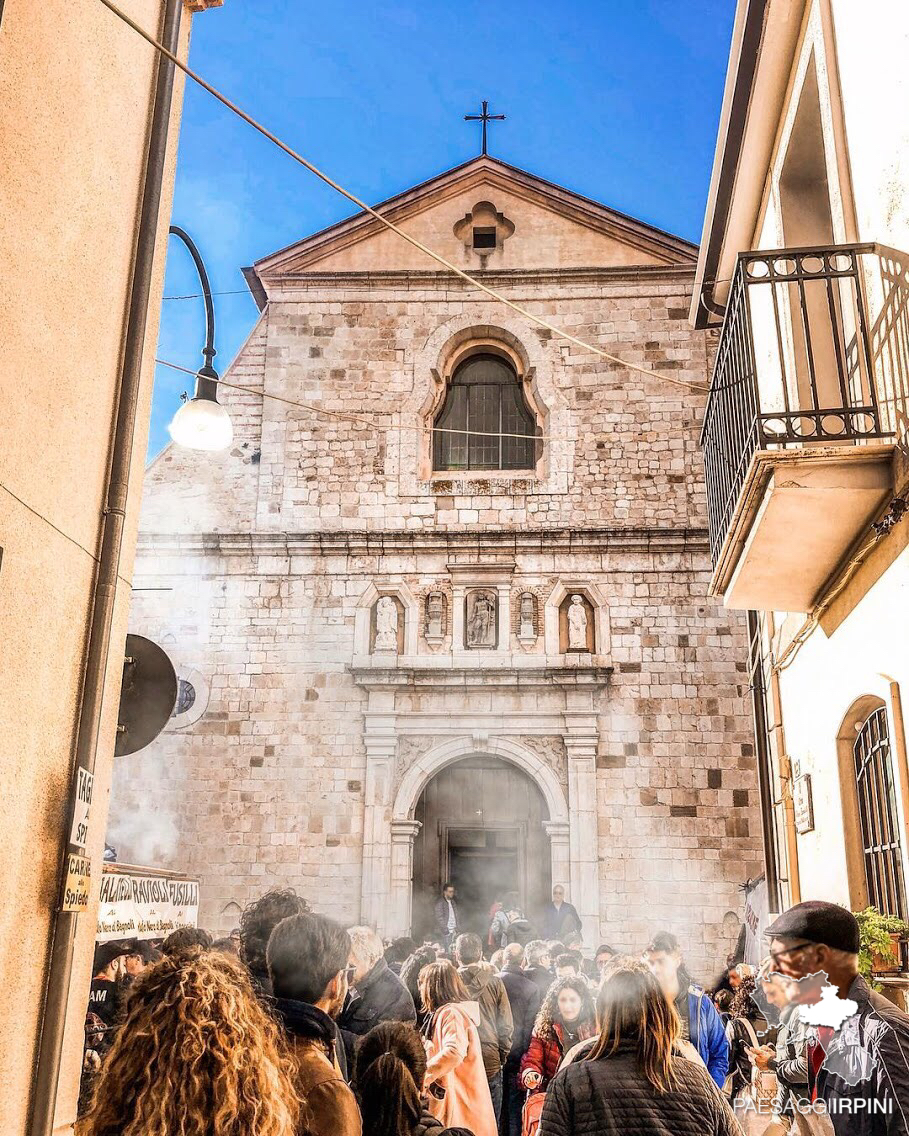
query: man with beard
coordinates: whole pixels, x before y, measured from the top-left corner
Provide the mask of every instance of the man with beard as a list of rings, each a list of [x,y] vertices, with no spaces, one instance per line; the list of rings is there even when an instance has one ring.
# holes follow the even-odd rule
[[[815,1023],[809,1033],[807,1050],[810,1099],[825,1102],[836,1136],[893,1136],[909,1132],[909,1016],[871,988],[859,972],[860,935],[856,918],[842,906],[821,901],[806,901],[787,910],[767,930],[774,970],[800,982],[800,990],[794,1000],[805,1023]]]
[[[286,1030],[291,1057],[296,1071],[295,1080],[297,1091],[307,1105],[305,1121],[299,1136],[362,1136],[362,1123],[355,1097],[345,1081],[338,1061],[335,1020],[343,1007],[348,990],[348,963],[352,941],[346,930],[330,919],[310,913],[292,916],[279,923],[269,939],[266,955],[275,1009]]]

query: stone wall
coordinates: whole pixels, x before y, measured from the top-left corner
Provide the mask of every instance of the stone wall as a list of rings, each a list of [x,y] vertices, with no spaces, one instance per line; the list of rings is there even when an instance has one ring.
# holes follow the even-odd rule
[[[270,306],[226,378],[359,420],[332,419],[251,394],[224,392],[237,429],[232,452],[212,458],[169,449],[152,465],[147,486],[133,627],[166,645],[182,673],[195,675],[199,702],[148,749],[118,764],[110,838],[122,856],[200,873],[204,922],[221,931],[236,923],[236,908],[276,883],[298,886],[319,909],[354,922],[391,894],[382,882],[402,869],[387,848],[389,823],[407,772],[440,740],[486,752],[509,746],[543,762],[568,804],[572,836],[593,848],[593,934],[633,951],[664,925],[679,931],[697,968],[714,967],[729,947],[723,915],[741,908],[738,885],[760,870],[760,827],[745,668],[744,624],[705,599],[709,576],[698,430],[703,394],[625,369],[560,341],[500,307],[432,274],[367,281],[350,277],[295,278],[273,287]],[[432,370],[452,339],[491,327],[523,353],[532,397],[544,416],[544,460],[536,474],[431,475],[425,464],[426,416],[437,394]],[[691,273],[673,268],[526,274],[509,278],[509,294],[605,350],[687,380],[704,381],[707,345],[685,325]],[[507,640],[480,661],[453,639],[456,589],[476,566],[496,577],[509,606]],[[587,588],[597,604],[599,642],[583,668],[553,640],[550,601],[566,589]],[[364,613],[380,591],[401,594],[407,644],[378,677],[363,638]],[[423,602],[431,589],[446,595],[446,635],[440,643],[426,643]],[[537,597],[538,636],[519,642],[518,596],[527,589]],[[595,800],[578,799],[577,784],[589,785]]]

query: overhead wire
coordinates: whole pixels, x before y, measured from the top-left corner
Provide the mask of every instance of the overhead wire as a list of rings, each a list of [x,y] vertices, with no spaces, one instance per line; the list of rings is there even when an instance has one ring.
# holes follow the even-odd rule
[[[532,322],[584,350],[599,356],[621,367],[692,390],[707,392],[707,384],[677,378],[658,370],[647,368],[613,354],[572,334],[511,300],[465,271],[408,233],[324,172],[246,112],[186,64],[133,20],[110,0],[98,0],[109,10],[189,78],[224,106],[311,173],[399,237],[468,283]]]

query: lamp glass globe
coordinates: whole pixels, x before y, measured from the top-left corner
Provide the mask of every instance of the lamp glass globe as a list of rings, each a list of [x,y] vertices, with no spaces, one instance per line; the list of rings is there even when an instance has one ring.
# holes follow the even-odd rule
[[[188,448],[207,451],[216,451],[224,449],[231,444],[233,437],[232,423],[227,410],[216,401],[206,398],[193,398],[182,405],[167,428],[173,441]]]

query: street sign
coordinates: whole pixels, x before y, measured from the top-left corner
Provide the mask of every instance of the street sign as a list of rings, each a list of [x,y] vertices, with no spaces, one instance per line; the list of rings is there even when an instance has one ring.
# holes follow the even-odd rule
[[[86,845],[93,788],[93,774],[79,766],[77,773],[77,796],[72,828],[70,836],[70,843],[78,848],[84,849]]]
[[[810,774],[804,774],[795,778],[793,785],[793,800],[797,833],[804,834],[814,830],[813,800]]]
[[[89,858],[69,853],[67,859],[66,878],[61,911],[80,912],[87,910],[90,890],[91,866]]]

